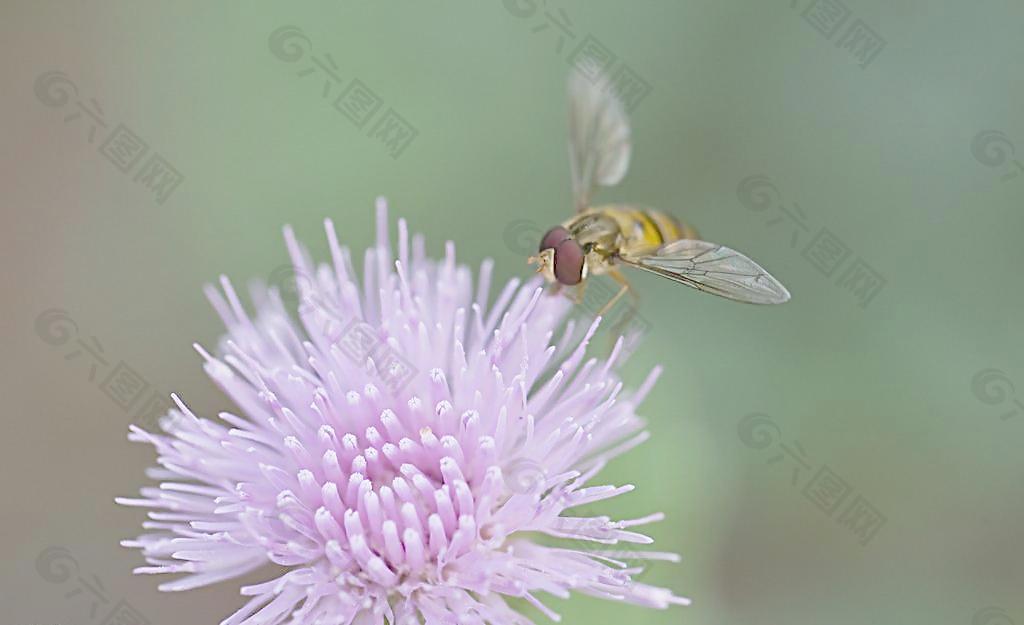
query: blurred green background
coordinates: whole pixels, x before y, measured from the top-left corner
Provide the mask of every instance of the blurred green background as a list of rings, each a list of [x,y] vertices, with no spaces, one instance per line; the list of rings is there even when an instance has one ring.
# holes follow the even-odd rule
[[[203,375],[192,341],[211,346],[222,329],[199,289],[222,272],[239,283],[269,274],[286,261],[280,226],[288,222],[320,259],[327,254],[321,219],[330,215],[355,250],[372,242],[372,199],[383,194],[437,254],[451,238],[465,263],[494,257],[498,279],[527,275],[523,252],[543,230],[570,214],[564,88],[570,58],[579,45],[600,45],[644,96],[633,104],[635,159],[623,184],[596,199],[636,201],[670,210],[695,224],[706,238],[744,250],[785,282],[795,299],[781,308],[741,306],[637,275],[649,335],[624,372],[633,385],[659,362],[666,372],[643,408],[654,439],[607,469],[609,481],[638,484],[637,491],[605,507],[612,514],[665,510],[668,519],[652,528],[659,547],[684,554],[681,564],[656,564],[646,578],[694,599],[694,606],[659,612],[585,598],[549,602],[569,623],[834,624],[900,623],[1001,625],[1024,622],[1024,488],[1024,360],[1021,356],[1024,174],[1012,148],[1024,148],[1023,5],[1018,1],[951,2],[858,0],[773,2],[521,0],[381,3],[337,0],[307,3],[5,2],[0,10],[2,236],[4,304],[3,397],[0,601],[9,623],[101,623],[110,606],[91,612],[89,594],[39,576],[34,562],[47,546],[67,547],[85,575],[101,579],[111,604],[124,597],[152,624],[216,623],[242,603],[235,581],[183,594],[159,594],[155,579],[130,575],[142,559],[116,542],[136,534],[143,514],[113,506],[112,498],[136,492],[153,450],[124,440],[131,417],[90,381],[89,355],[43,341],[34,326],[41,312],[62,308],[85,340],[97,339],[110,366],[123,360],[160,392],[177,392],[208,417],[229,404]],[[382,102],[362,128],[334,108],[335,97],[356,78]],[[309,42],[293,63],[271,52],[267,37],[283,26],[295,26]],[[146,144],[146,154],[129,168],[130,144],[106,158],[102,145],[120,123]],[[373,135],[390,108],[417,133],[404,149]],[[176,188],[151,188],[170,181],[150,155],[159,153],[183,178]],[[328,53],[340,81],[325,98],[323,64]],[[63,105],[36,87],[41,79],[70,93]],[[802,467],[786,453],[803,449]]]

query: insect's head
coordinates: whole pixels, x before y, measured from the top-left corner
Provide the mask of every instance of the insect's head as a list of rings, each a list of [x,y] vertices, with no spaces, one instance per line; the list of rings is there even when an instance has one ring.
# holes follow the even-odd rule
[[[540,242],[538,255],[530,257],[529,262],[538,265],[537,273],[542,273],[549,283],[557,282],[563,285],[574,285],[579,283],[583,278],[585,256],[582,248],[565,227],[557,226],[546,233]]]

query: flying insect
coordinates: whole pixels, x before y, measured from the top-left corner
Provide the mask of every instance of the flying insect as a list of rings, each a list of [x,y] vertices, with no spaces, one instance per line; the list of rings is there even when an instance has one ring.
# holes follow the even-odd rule
[[[582,301],[586,282],[591,276],[607,275],[620,285],[620,289],[602,308],[598,314],[605,314],[626,292],[636,293],[619,267],[628,267],[656,274],[697,290],[742,302],[760,304],[780,304],[790,300],[790,293],[780,282],[749,257],[726,246],[701,240],[696,229],[665,212],[632,204],[590,205],[591,195],[597,186],[611,187],[619,183],[627,172],[631,155],[631,131],[628,115],[610,80],[604,73],[583,67],[573,68],[569,78],[569,159],[576,214],[543,234],[537,254],[529,259],[549,283],[563,287],[577,287],[575,300]]]

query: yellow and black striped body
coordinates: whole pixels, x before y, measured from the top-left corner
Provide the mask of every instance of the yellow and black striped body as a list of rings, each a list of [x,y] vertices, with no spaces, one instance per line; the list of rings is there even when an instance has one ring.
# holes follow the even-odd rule
[[[698,239],[696,230],[667,213],[658,210],[626,205],[604,205],[586,209],[567,222],[565,226],[582,245],[593,243],[604,251],[613,255],[640,256],[649,254],[666,243],[682,239]]]

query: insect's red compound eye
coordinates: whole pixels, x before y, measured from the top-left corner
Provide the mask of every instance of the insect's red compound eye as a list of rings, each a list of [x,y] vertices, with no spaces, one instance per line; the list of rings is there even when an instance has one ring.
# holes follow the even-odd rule
[[[559,244],[566,240],[571,238],[569,232],[563,226],[558,226],[548,231],[542,238],[538,251],[541,252],[547,249],[552,249],[557,248]]]
[[[566,285],[576,285],[582,280],[582,270],[584,262],[584,254],[580,245],[574,240],[570,238],[562,242],[555,248],[554,263],[554,274],[559,283]]]

